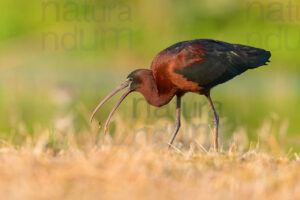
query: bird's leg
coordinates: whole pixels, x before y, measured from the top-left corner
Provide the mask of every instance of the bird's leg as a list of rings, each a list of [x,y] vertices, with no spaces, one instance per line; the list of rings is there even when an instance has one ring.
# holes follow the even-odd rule
[[[213,118],[214,126],[214,136],[213,134],[214,140],[214,149],[217,153],[218,149],[218,132],[219,122],[219,118],[217,114],[212,101],[210,97],[210,95],[206,95],[209,105],[213,113],[214,119]]]
[[[171,140],[170,140],[168,148],[170,148],[173,143],[176,136],[180,128],[181,124],[181,96],[177,95],[176,111],[176,117],[175,128],[173,132]]]

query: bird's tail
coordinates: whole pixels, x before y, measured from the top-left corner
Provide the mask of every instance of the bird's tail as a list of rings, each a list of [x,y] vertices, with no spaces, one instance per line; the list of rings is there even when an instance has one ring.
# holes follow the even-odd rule
[[[239,55],[240,53],[247,63],[247,67],[250,69],[256,68],[263,65],[267,65],[267,62],[270,62],[269,58],[271,57],[271,53],[270,52],[263,49],[251,47],[249,46],[237,45],[236,48],[238,49]]]

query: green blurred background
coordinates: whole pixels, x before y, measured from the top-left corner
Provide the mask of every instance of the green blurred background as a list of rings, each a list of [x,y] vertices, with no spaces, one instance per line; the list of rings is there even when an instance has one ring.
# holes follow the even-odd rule
[[[285,135],[282,143],[287,148],[299,149],[300,145],[299,125],[300,117],[300,76],[299,72],[300,56],[300,1],[272,0],[261,1],[231,0],[192,0],[188,1],[172,0],[131,0],[123,1],[113,0],[107,1],[101,0],[60,0],[46,1],[35,0],[19,1],[0,1],[0,111],[0,137],[5,141],[21,142],[27,135],[35,136],[45,129],[54,130],[58,128],[74,129],[74,133],[89,129],[88,117],[95,106],[104,96],[122,82],[129,72],[137,68],[149,68],[153,57],[160,51],[176,42],[200,38],[208,38],[249,45],[267,49],[272,52],[271,63],[258,69],[249,71],[225,84],[216,87],[212,93],[213,100],[219,103],[221,119],[221,134],[227,138],[239,127],[245,127],[251,140],[256,140],[256,130],[268,120]],[[136,100],[142,98],[139,93],[130,96],[120,108],[120,113],[127,119],[136,120],[133,106]],[[204,98],[189,93],[184,99],[186,103],[186,113],[193,112],[196,108],[187,102],[206,103]],[[108,102],[97,115],[97,120],[104,121],[117,98]],[[172,124],[174,107],[171,103],[170,114],[161,114],[161,118],[169,118]],[[153,114],[143,122],[150,125],[158,116]],[[137,113],[147,110],[145,102],[138,105]],[[156,111],[151,106],[151,112]]]

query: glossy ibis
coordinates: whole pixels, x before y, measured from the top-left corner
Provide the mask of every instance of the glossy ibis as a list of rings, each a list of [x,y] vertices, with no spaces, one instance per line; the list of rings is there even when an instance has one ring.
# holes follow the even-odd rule
[[[168,104],[175,95],[177,99],[176,114],[176,125],[168,146],[172,145],[180,127],[181,99],[186,92],[191,92],[206,96],[209,105],[213,113],[214,129],[214,148],[217,152],[218,146],[218,133],[219,119],[210,96],[210,90],[217,85],[223,83],[244,72],[249,69],[253,69],[266,64],[268,62],[271,55],[269,51],[244,45],[232,44],[220,41],[208,39],[196,39],[198,40],[185,41],[177,43],[160,52],[154,59],[151,65],[151,69],[138,69],[130,73],[127,77],[126,81],[105,98],[95,109],[90,119],[91,121],[99,108],[111,97],[119,91],[127,87],[128,88],[121,98],[111,111],[105,125],[104,133],[114,112],[128,94],[134,91],[140,92],[146,99],[149,104],[159,107]]]

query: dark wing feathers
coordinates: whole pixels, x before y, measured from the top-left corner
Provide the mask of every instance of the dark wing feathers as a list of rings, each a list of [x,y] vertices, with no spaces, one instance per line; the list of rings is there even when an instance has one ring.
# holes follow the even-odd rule
[[[188,41],[180,44],[181,54],[189,54],[185,57],[190,61],[185,61],[177,64],[179,65],[175,73],[180,74],[188,80],[198,83],[199,86],[209,89],[219,84],[223,83],[244,72],[248,69],[255,68],[266,64],[271,55],[270,52],[260,49],[243,45],[231,44],[214,40],[196,40],[192,41]],[[204,58],[199,60],[199,57]]]

